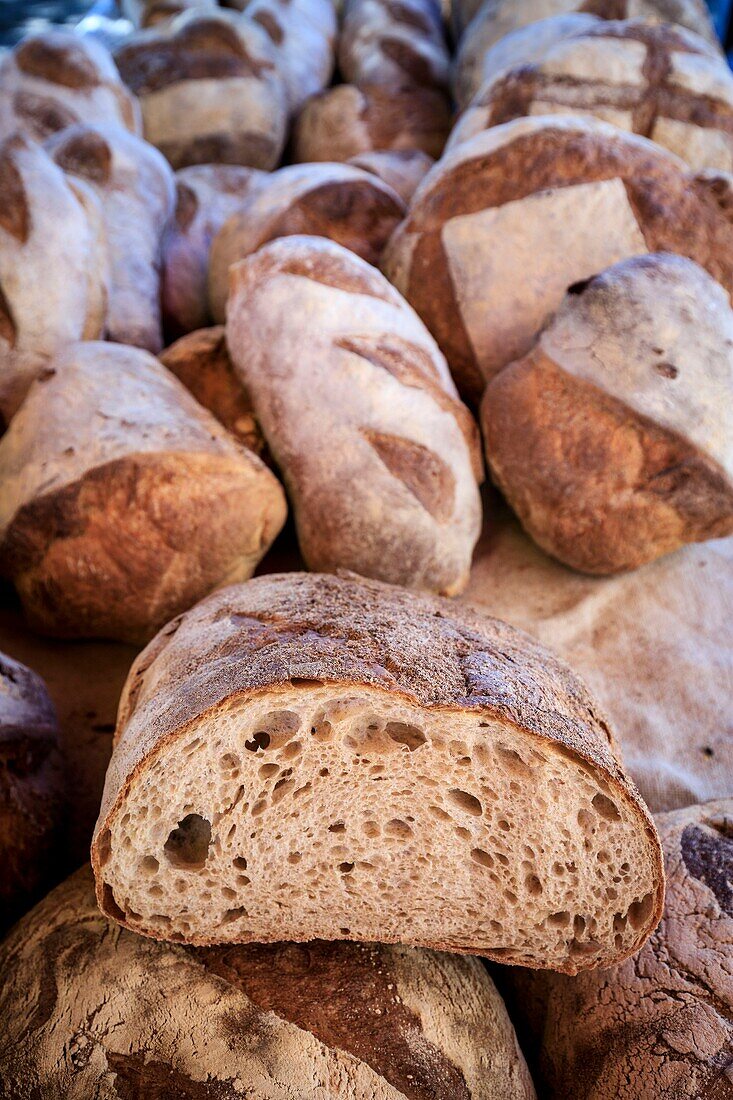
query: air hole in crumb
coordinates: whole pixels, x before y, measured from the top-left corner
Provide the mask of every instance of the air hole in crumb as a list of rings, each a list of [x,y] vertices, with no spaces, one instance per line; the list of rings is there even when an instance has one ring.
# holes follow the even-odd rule
[[[349,936],[350,934],[350,929],[346,927],[341,927],[339,930],[341,935],[345,936]]]
[[[480,816],[482,812],[482,805],[478,798],[465,791],[458,789],[452,789],[448,791],[448,796],[454,804],[465,812],[473,816]]]
[[[388,722],[385,728],[385,731],[392,741],[406,746],[411,753],[426,743],[427,739],[424,733],[417,726],[399,722]]]
[[[543,887],[538,875],[532,874],[526,878],[525,883],[527,889],[530,895],[537,896],[543,892]]]
[[[467,840],[471,838],[471,834],[468,829],[460,826],[456,828],[456,834],[462,839]]]
[[[333,728],[330,722],[326,720],[322,720],[314,723],[311,728],[311,734],[316,740],[322,743],[329,742],[333,737]]]
[[[431,804],[428,808],[432,815],[441,820],[448,821],[452,821],[450,814],[440,807]]]
[[[247,859],[241,856],[237,856],[231,861],[234,867],[239,870],[247,870]]]
[[[345,833],[346,829],[344,822],[337,822],[328,826],[328,831],[332,833]]]
[[[629,906],[628,915],[629,922],[635,930],[641,929],[648,921],[652,913],[654,900],[652,894],[648,893],[641,899],[637,899]]]
[[[338,866],[338,870],[344,875],[348,874],[352,872],[354,868],[354,862],[341,862]]]
[[[239,768],[241,764],[240,758],[235,753],[225,753],[220,760],[220,766],[225,770],[235,770]]]
[[[571,915],[569,911],[559,911],[548,915],[547,922],[551,925],[561,927],[570,925]]]
[[[261,730],[254,733],[251,739],[245,742],[245,749],[251,752],[257,752],[260,750],[266,750],[270,744],[270,735],[266,732]]]
[[[679,369],[674,365],[666,361],[661,361],[653,365],[656,372],[667,379],[676,379],[679,374]]]
[[[112,888],[106,881],[103,885],[103,907],[105,911],[115,919],[122,922],[126,921],[125,914],[116,902]]]
[[[282,759],[289,760],[297,756],[302,751],[302,744],[298,741],[294,741],[287,745],[283,750],[281,754]]]
[[[502,744],[497,744],[496,749],[501,764],[509,771],[519,776],[528,777],[532,775],[532,769],[522,758],[518,752]]]
[[[621,820],[621,815],[616,805],[612,800],[602,793],[597,793],[592,800],[592,804],[598,814],[607,821],[613,822]]]
[[[406,838],[412,836],[412,830],[406,822],[400,819],[392,819],[385,825],[385,834],[389,836],[400,838]]]
[[[299,863],[302,857],[300,852],[291,852],[287,857],[289,864],[295,864]]]
[[[473,848],[470,854],[472,860],[483,867],[492,868],[494,865],[494,860],[491,854],[479,848]]]
[[[202,868],[206,860],[211,839],[211,823],[199,814],[188,814],[169,835],[164,847],[165,854],[172,866],[182,869],[194,870]]]
[[[590,831],[594,822],[594,816],[588,809],[581,808],[577,814],[577,819],[578,823],[584,831]]]
[[[221,924],[226,924],[234,922],[247,915],[245,907],[237,907],[225,910],[221,919]]]
[[[266,779],[272,777],[279,773],[280,769],[279,765],[273,762],[261,766],[258,773],[261,779]]]
[[[140,868],[145,874],[152,875],[156,873],[159,869],[159,862],[154,856],[145,856],[140,862]]]
[[[98,853],[99,863],[102,868],[108,862],[111,855],[111,834],[109,829],[105,829],[100,836],[98,843]]]
[[[380,827],[376,821],[368,820],[363,823],[362,829],[368,838],[376,838],[380,833]]]

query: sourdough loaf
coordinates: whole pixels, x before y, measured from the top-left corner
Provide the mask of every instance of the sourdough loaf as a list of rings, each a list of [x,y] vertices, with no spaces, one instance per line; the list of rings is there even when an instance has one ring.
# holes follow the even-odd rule
[[[238,441],[257,454],[262,454],[265,448],[264,439],[254,416],[251,399],[243,383],[235,372],[227,349],[224,326],[216,326],[187,334],[164,350],[160,358],[165,367],[177,377],[203,407],[209,410]]]
[[[105,332],[109,275],[107,247],[98,200],[85,184],[68,181],[42,148],[24,134],[16,134],[0,144],[0,373],[0,417],[7,420],[14,414],[32,381],[56,351],[71,341],[99,338]]]
[[[300,162],[327,161],[345,161],[360,153],[376,150],[419,150],[434,158],[441,154],[451,125],[451,115],[445,96],[435,89],[410,85],[394,86],[341,84],[311,99],[305,105],[298,119],[294,132],[294,159]]]
[[[346,0],[338,49],[339,68],[344,81],[355,85],[380,84],[391,86],[409,84],[418,86],[446,89],[449,83],[450,60],[445,41],[440,8],[436,0],[362,0]]]
[[[433,164],[433,159],[419,149],[401,149],[399,150],[378,150],[362,153],[350,158],[348,162],[355,167],[360,168],[377,176],[395,191],[405,203],[409,204],[416,189]]]
[[[166,160],[152,145],[118,127],[84,125],[80,124],[53,136],[46,144],[47,151],[67,175],[85,181],[93,190],[100,202],[108,247],[110,274],[106,330],[108,339],[158,352],[163,346],[160,299],[161,240],[174,208],[174,176]]]
[[[277,480],[256,456],[238,445],[161,365],[143,350],[90,342],[73,345],[55,357],[42,380],[37,381],[0,442],[0,477],[5,488],[0,503],[0,568],[16,585],[31,625],[44,632],[65,636],[98,636],[138,642],[147,639],[164,623],[218,585],[248,577],[284,523],[286,502]]]
[[[414,198],[407,217],[390,241],[384,260],[386,273],[419,313],[439,343],[464,394],[478,400],[486,380],[511,361],[525,354],[569,287],[621,260],[652,250],[680,253],[702,264],[729,294],[733,288],[733,207],[725,176],[695,177],[677,157],[641,137],[624,133],[595,119],[539,117],[507,123],[476,135],[444,156],[424,180]]]
[[[653,254],[618,263],[568,296],[529,354],[503,369],[487,386],[481,409],[487,457],[493,477],[529,532],[544,549],[568,565],[592,573],[610,573],[632,568],[688,543],[733,533],[733,311],[725,291],[699,266],[677,255]]]
[[[227,318],[227,340],[234,365],[249,392],[259,424],[288,487],[293,506],[300,547],[309,568],[333,572],[344,567],[366,576],[452,595],[464,588],[482,521],[478,485],[482,472],[476,424],[458,398],[443,357],[417,316],[378,271],[334,243],[317,238],[293,237],[272,243],[232,269]]]
[[[289,166],[272,174],[261,188],[256,191],[238,213],[228,219],[212,242],[209,269],[209,302],[214,321],[224,322],[231,265],[255,252],[266,243],[280,237],[303,234],[328,238],[347,248],[371,264],[377,263],[392,233],[405,213],[405,205],[396,193],[373,174],[345,164],[320,163]]]
[[[663,894],[661,850],[646,808],[620,767],[613,737],[583,685],[570,670],[525,634],[452,603],[357,578],[293,573],[263,577],[214,595],[164,629],[134,664],[121,701],[116,741],[92,849],[99,903],[105,913],[142,934],[197,943],[327,939],[377,940],[435,947],[572,972],[617,961],[639,948],[659,920]]]
[[[243,166],[213,164],[192,166],[176,172],[176,208],[163,239],[162,306],[165,328],[174,337],[207,326],[210,321],[207,281],[210,249],[213,238],[228,218],[237,211],[266,178],[264,173]]]
[[[63,797],[63,768],[59,744],[56,714],[42,679],[28,668],[0,652],[0,862],[3,870],[0,879],[0,934],[36,900],[51,877],[61,825]]]
[[[26,37],[11,51],[0,58],[0,141],[20,129],[35,140],[43,141],[51,134],[79,122],[119,125],[135,134],[141,131],[140,108],[134,96],[124,87],[109,51],[93,38],[80,36],[66,30],[47,30]]]
[[[731,1093],[730,1069],[733,1040],[733,892],[733,799],[693,806],[656,817],[665,853],[668,892],[661,924],[639,954],[613,969],[567,980],[558,975],[516,975],[517,1005],[530,1013],[534,1032],[540,1044],[546,1097],[571,1097],[581,1100],[659,1100],[660,1096],[680,1100],[723,1099]]]
[[[733,77],[725,59],[702,38],[680,28],[633,21],[598,21],[597,25],[563,37],[561,41],[545,51],[539,59],[497,73],[481,88],[452,132],[449,148],[489,127],[529,115],[578,114],[597,117],[625,130],[640,134],[673,151],[694,168],[733,169]]]
[[[175,18],[172,22],[138,32],[122,43],[114,54],[123,80],[140,99],[145,138],[160,149],[175,168],[204,163],[230,163],[271,170],[279,160],[286,136],[287,104],[285,89],[268,36],[259,25],[232,12],[201,13],[193,9]]]
[[[475,960],[403,947],[337,943],[253,945],[199,950],[146,940],[113,926],[96,908],[91,872],[85,867],[50,894],[0,947],[3,982],[0,998],[4,1027],[0,1036],[0,1077],[11,1096],[32,1094],[42,1100],[87,1100],[91,1095],[120,1100],[216,1100],[244,1096],[259,1100],[290,1100],[294,1097],[338,1097],[352,1100],[534,1100],[535,1093],[506,1010],[484,968]]]

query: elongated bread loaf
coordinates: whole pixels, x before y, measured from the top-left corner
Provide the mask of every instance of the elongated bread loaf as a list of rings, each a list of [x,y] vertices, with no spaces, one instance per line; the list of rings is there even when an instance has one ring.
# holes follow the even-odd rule
[[[286,482],[293,504],[301,551],[310,569],[330,571],[345,567],[363,575],[454,596],[465,586],[481,522],[481,506],[477,483],[482,475],[477,429],[469,411],[460,402],[442,356],[420,320],[380,273],[335,243],[318,238],[292,237],[274,242],[232,269],[227,331],[230,354],[250,396],[258,422]]]
[[[292,165],[272,174],[239,211],[228,219],[215,237],[211,247],[209,269],[209,297],[211,313],[218,324],[225,320],[230,267],[273,239],[299,234],[321,236],[337,242],[372,264],[377,264],[392,233],[405,213],[405,204],[392,189],[372,174],[349,165],[337,163]]]
[[[174,614],[187,608],[216,586],[249,577],[285,521],[285,497],[275,477],[254,454],[241,447],[157,360],[142,350],[106,343],[89,342],[71,345],[53,360],[43,379],[36,382],[0,443],[0,569],[15,582],[31,624],[42,631],[65,636],[99,636],[139,642],[147,639]]]
[[[659,920],[663,897],[661,849],[648,812],[619,764],[612,735],[580,680],[550,653],[516,629],[454,604],[356,578],[291,573],[264,577],[218,593],[167,626],[134,663],[121,702],[116,743],[91,852],[102,911],[142,934],[197,943],[327,939],[376,940],[442,948],[571,973],[620,960],[639,948]]]
[[[118,127],[81,125],[69,128],[51,138],[45,146],[53,159],[69,176],[83,179],[93,190],[101,205],[110,261],[110,277],[106,332],[110,340],[159,352],[163,345],[160,299],[160,273],[163,232],[174,210],[174,176],[166,160],[152,145]]]
[[[33,1095],[40,1100],[88,1100],[92,1096],[137,1100],[227,1100],[238,1097],[266,1100],[318,1097],[354,1100],[534,1100],[535,1092],[506,1010],[485,969],[475,960],[403,947],[337,943],[253,945],[200,950],[153,942],[114,927],[96,908],[91,872],[84,867],[49,895],[0,947],[1,989],[0,1075],[7,1097]]]

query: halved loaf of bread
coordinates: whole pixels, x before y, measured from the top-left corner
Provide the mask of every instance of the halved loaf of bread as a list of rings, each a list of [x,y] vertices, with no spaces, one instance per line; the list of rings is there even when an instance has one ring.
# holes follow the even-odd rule
[[[554,656],[516,629],[450,603],[353,577],[290,573],[265,577],[220,591],[168,625],[133,664],[120,704],[118,732],[92,848],[99,903],[106,914],[142,934],[197,944],[281,940],[356,939],[429,946],[569,972],[612,963],[639,949],[660,919],[664,883],[660,845],[650,815],[619,763],[612,735],[580,680]]]

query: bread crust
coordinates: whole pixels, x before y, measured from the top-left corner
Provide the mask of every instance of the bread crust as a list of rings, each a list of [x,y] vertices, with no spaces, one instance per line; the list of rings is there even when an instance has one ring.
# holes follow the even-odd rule
[[[444,37],[440,7],[432,0],[354,0],[349,0],[345,5],[338,47],[339,69],[344,80],[353,85],[374,84],[393,86],[409,84],[419,87],[447,89],[450,75],[450,60]]]
[[[415,191],[424,177],[433,165],[434,161],[426,154],[417,149],[376,151],[360,154],[349,159],[348,163],[376,175],[396,192],[405,203],[409,204]]]

